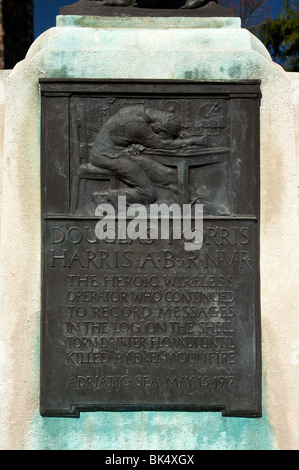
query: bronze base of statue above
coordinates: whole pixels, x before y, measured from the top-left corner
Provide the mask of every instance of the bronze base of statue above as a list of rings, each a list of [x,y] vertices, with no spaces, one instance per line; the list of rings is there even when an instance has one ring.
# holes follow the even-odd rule
[[[221,7],[216,0],[175,0],[171,1],[165,0],[80,0],[71,5],[61,7],[60,12],[61,15],[107,16],[128,17],[235,17],[234,10]]]

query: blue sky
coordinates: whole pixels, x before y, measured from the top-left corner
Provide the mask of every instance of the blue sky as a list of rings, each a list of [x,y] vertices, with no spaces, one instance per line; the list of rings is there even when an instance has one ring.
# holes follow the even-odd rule
[[[35,10],[35,38],[39,36],[43,32],[52,27],[56,25],[56,17],[59,13],[60,7],[63,6],[75,3],[75,0],[34,0]],[[273,17],[277,16],[282,5],[284,0],[272,0],[272,15]]]

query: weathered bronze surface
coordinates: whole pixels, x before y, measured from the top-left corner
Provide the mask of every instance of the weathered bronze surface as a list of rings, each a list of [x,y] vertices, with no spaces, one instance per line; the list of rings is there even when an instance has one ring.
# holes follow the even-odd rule
[[[260,314],[259,299],[259,110],[260,84],[255,81],[220,82],[107,80],[44,80],[40,81],[42,98],[42,150],[43,282],[41,353],[41,415],[46,416],[78,416],[83,410],[219,410],[226,416],[261,416]],[[128,202],[148,205],[152,203],[204,204],[204,243],[199,251],[186,251],[182,240],[174,239],[171,232],[168,240],[132,239],[99,240],[95,235],[95,227],[99,219],[94,213],[99,202],[111,202],[115,207],[118,195],[126,195]]]
[[[135,105],[125,106],[114,113],[100,129],[93,145],[89,163],[80,165],[79,174],[83,177],[92,176],[96,177],[111,174],[127,185],[126,189],[111,189],[105,192],[98,192],[93,195],[97,203],[110,203],[116,208],[119,196],[126,196],[127,204],[151,204],[157,200],[157,188],[165,188],[171,196],[174,202],[191,202],[199,199],[200,197],[197,191],[189,185],[185,187],[179,184],[176,170],[167,166],[168,162],[184,160],[188,166],[197,161],[200,155],[218,157],[229,150],[217,147],[207,135],[182,137],[180,117],[169,110],[162,110],[144,104]],[[158,161],[163,155],[166,165]],[[189,198],[185,198],[188,191]]]
[[[222,7],[218,4],[218,0],[80,0],[75,3],[67,6],[61,7],[60,12],[63,15],[87,15],[110,16],[161,16],[163,17],[178,16],[229,17],[235,16],[234,10]]]

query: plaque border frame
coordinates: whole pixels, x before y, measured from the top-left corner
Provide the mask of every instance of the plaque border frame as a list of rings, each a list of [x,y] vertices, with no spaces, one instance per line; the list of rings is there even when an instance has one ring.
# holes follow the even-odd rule
[[[257,159],[258,192],[256,196],[256,215],[210,216],[205,216],[203,220],[251,220],[256,222],[258,243],[256,247],[257,263],[255,332],[256,337],[255,350],[256,363],[255,376],[256,382],[255,399],[256,407],[251,410],[234,410],[225,406],[203,406],[175,404],[151,405],[152,404],[143,405],[121,404],[85,405],[73,403],[68,410],[47,410],[43,404],[45,395],[44,376],[47,372],[43,370],[43,357],[47,354],[45,346],[46,325],[45,284],[44,280],[46,271],[43,252],[44,242],[46,238],[45,227],[47,220],[51,219],[72,220],[81,219],[92,220],[91,216],[79,217],[66,214],[57,215],[51,214],[46,214],[45,190],[46,184],[46,169],[43,160],[43,156],[47,151],[47,142],[45,138],[45,122],[43,118],[45,109],[44,97],[53,97],[68,98],[74,93],[84,95],[94,93],[106,94],[123,93],[134,96],[142,96],[146,93],[150,95],[173,96],[174,90],[179,90],[179,94],[189,96],[215,93],[219,96],[229,95],[230,98],[239,97],[247,98],[255,95],[260,105],[261,95],[260,86],[262,80],[217,80],[205,81],[157,79],[80,79],[43,78],[39,80],[41,99],[41,221],[42,234],[41,255],[41,277],[42,281],[41,296],[41,334],[40,357],[40,413],[42,417],[66,417],[79,418],[81,412],[109,411],[116,412],[123,411],[127,412],[148,411],[164,411],[221,412],[223,417],[234,417],[257,418],[262,417],[262,342],[261,319],[260,280],[260,155]],[[260,143],[260,116],[258,112],[258,121],[256,125],[256,138]]]

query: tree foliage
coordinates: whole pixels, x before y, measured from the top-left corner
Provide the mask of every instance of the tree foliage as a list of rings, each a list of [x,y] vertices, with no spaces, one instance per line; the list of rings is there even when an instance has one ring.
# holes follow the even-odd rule
[[[268,49],[274,61],[275,61],[281,65],[288,71],[292,71],[299,72],[299,0],[290,1],[285,0],[281,13],[277,19],[269,19],[262,25],[258,29],[257,34]]]

